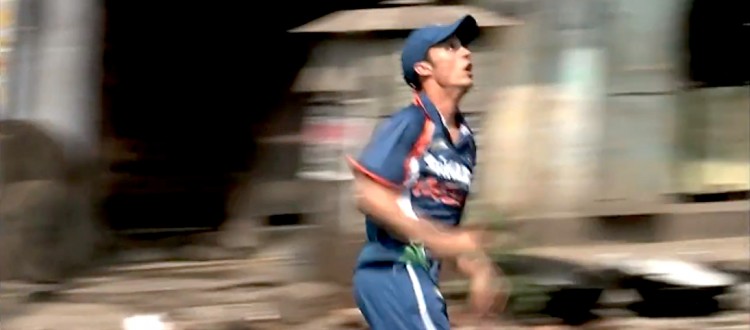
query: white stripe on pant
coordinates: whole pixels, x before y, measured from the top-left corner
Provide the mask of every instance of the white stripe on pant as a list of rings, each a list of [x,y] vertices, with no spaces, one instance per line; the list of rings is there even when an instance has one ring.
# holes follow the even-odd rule
[[[424,325],[426,330],[436,330],[436,327],[431,319],[427,309],[421,284],[414,269],[411,264],[406,264],[406,268],[409,275],[413,290],[417,300],[420,316]]]

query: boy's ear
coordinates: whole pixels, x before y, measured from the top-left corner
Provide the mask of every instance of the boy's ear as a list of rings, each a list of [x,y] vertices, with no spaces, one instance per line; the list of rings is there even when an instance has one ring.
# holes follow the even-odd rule
[[[428,62],[424,61],[420,61],[420,62],[415,63],[414,68],[415,72],[420,76],[430,76],[432,73],[432,69],[433,71],[432,65]]]

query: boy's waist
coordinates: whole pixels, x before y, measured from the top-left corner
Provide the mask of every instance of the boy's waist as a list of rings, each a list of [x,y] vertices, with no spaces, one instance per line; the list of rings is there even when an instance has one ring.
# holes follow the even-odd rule
[[[420,246],[416,245],[403,244],[397,245],[385,245],[379,242],[366,242],[361,250],[356,263],[356,268],[377,267],[389,266],[395,264],[400,263],[404,264],[408,263],[425,268],[431,273],[434,273],[433,278],[437,279],[437,273],[439,272],[440,264],[439,260],[433,257]]]

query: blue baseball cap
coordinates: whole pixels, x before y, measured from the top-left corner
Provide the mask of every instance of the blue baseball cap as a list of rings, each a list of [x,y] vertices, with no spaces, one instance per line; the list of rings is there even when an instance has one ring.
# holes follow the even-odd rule
[[[428,50],[432,47],[454,36],[456,36],[465,47],[479,35],[479,28],[475,19],[471,15],[467,15],[448,25],[429,25],[416,29],[410,33],[405,42],[402,52],[401,59],[403,74],[406,83],[415,89],[421,88],[418,74],[414,71],[414,65],[419,62],[425,60]]]

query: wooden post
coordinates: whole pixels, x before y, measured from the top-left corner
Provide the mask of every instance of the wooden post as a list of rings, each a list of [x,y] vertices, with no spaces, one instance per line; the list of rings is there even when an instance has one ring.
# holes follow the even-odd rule
[[[20,246],[12,247],[24,252],[19,260],[14,259],[15,265],[0,265],[7,268],[24,263],[30,270],[18,276],[23,279],[53,281],[62,280],[86,266],[94,251],[98,236],[94,219],[94,179],[98,172],[95,166],[98,154],[99,118],[99,32],[102,28],[100,18],[101,9],[94,0],[37,0],[21,6],[25,27],[35,29],[33,33],[21,33],[18,41],[22,48],[15,58],[19,66],[10,83],[14,101],[6,119],[17,120],[4,122],[5,134],[10,134],[6,146],[25,134],[42,137],[34,143],[26,143],[25,148],[10,148],[3,150],[2,162],[13,165],[22,164],[34,155],[49,154],[51,149],[60,154],[60,161],[37,165],[55,167],[49,171],[34,171],[15,177],[5,174],[1,209],[0,221],[22,223],[24,228],[5,234],[18,235]],[[35,199],[13,205],[14,200],[23,202],[25,194],[35,195]],[[24,128],[12,134],[14,126]],[[31,159],[30,165],[41,160]]]
[[[40,2],[41,17],[45,21],[41,26],[39,37],[40,46],[38,55],[39,59],[36,70],[38,74],[38,86],[34,92],[36,102],[32,107],[33,111],[21,118],[39,121],[46,125],[54,135],[59,136],[70,159],[83,157],[91,159],[97,154],[99,127],[99,74],[101,63],[99,56],[102,22],[100,18],[102,9],[92,0],[46,0]]]

